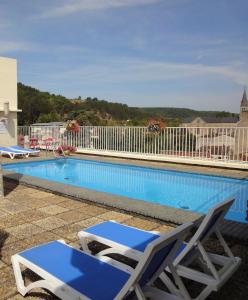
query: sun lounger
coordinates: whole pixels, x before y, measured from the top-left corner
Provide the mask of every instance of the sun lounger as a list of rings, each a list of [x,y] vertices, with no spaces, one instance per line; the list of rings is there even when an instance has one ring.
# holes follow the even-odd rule
[[[38,155],[40,152],[40,150],[34,149],[28,149],[21,147],[17,145],[15,146],[8,147],[11,149],[22,152],[28,153],[30,155]]]
[[[176,293],[172,294],[159,290],[152,286],[154,282],[165,267],[169,267],[175,279],[181,282],[174,269],[172,263],[172,259],[186,235],[192,226],[192,222],[181,226],[168,234],[155,240],[148,245],[142,255],[135,269],[130,268],[123,264],[106,257],[99,258],[76,249],[60,241],[55,241],[32,248],[12,256],[12,262],[18,291],[24,296],[34,288],[45,288],[60,298],[66,300],[81,300],[85,299],[102,300],[123,299],[132,294],[136,294],[138,299],[143,300],[148,296],[155,300],[178,300],[182,299],[179,289],[174,286]],[[25,286],[21,271],[21,265],[31,270],[42,278],[41,279],[26,286]]]
[[[9,147],[0,147],[0,155],[7,155],[12,159],[13,159],[17,156],[28,157],[29,155],[30,154],[26,151],[21,151],[13,149]]]
[[[241,261],[239,257],[234,257],[219,230],[219,224],[223,221],[224,217],[235,200],[231,199],[223,202],[210,209],[196,232],[189,242],[190,243],[183,242],[173,262],[180,276],[188,278],[201,283],[206,286],[196,299],[205,299],[212,291],[216,291],[230,278],[240,265]],[[120,224],[112,221],[107,221],[89,228],[83,231],[79,232],[80,241],[83,249],[89,253],[88,242],[94,240],[111,247],[98,253],[98,257],[112,253],[119,253],[134,259],[139,260],[147,244],[161,237],[158,233],[145,231],[132,227]],[[208,253],[204,248],[204,242],[214,233],[215,233],[227,256]],[[205,270],[202,272],[197,271],[190,267],[191,262],[198,260],[202,261],[202,266]],[[163,272],[160,277],[166,284],[166,279]],[[217,272],[216,265],[221,267]]]

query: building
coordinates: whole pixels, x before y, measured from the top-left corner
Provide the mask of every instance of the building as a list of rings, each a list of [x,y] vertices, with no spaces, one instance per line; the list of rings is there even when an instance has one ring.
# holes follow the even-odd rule
[[[237,122],[237,126],[242,127],[247,127],[248,125],[248,103],[247,96],[245,88],[244,91],[240,107],[240,118],[238,124]]]
[[[245,88],[243,94],[240,106],[240,113],[239,117],[223,118],[203,117],[189,118],[184,120],[184,123],[180,126],[188,128],[188,132],[195,138],[195,150],[207,157],[212,158],[239,159],[243,159],[247,161],[248,157],[248,102]]]
[[[245,88],[243,94],[243,95],[240,106],[240,116],[238,117],[229,117],[225,118],[213,117],[194,117],[186,118],[184,119],[182,124],[180,125],[183,127],[193,127],[215,127],[213,128],[220,127],[234,127],[238,126],[243,127],[243,126],[247,127],[248,125],[248,103],[247,96]]]
[[[17,98],[17,61],[14,59],[4,57],[0,57],[0,145],[3,146],[17,145],[17,115],[18,111]]]

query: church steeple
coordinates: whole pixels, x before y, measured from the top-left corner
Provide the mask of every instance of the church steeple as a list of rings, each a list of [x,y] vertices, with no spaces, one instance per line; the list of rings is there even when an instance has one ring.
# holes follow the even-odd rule
[[[240,119],[239,126],[241,126],[248,127],[248,103],[246,91],[246,88],[244,88],[243,96],[241,101],[240,110]]]
[[[248,107],[248,102],[246,92],[246,88],[244,88],[243,96],[242,99],[241,103],[241,107]]]

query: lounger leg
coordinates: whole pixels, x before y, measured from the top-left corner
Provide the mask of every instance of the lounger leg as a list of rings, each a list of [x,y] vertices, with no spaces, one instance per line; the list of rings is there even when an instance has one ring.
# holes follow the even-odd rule
[[[92,253],[89,248],[88,246],[88,242],[87,242],[85,237],[83,237],[83,238],[79,236],[79,240],[83,251],[87,253],[92,254]]]
[[[139,300],[146,300],[146,298],[143,292],[142,291],[142,290],[139,285],[136,285],[135,288],[135,292],[138,299]]]
[[[23,295],[24,297],[27,292],[27,290],[24,284],[23,276],[22,276],[19,260],[14,256],[13,255],[11,259],[14,272],[14,274],[16,282],[18,292],[22,295]]]
[[[179,292],[175,285],[174,284],[166,274],[164,271],[163,273],[161,273],[159,277],[160,279],[163,283],[168,289],[172,294],[178,295],[179,293]]]
[[[45,288],[51,291],[52,292],[54,292],[54,290],[47,281],[43,279],[29,284],[28,286],[25,286],[20,266],[20,262],[16,256],[12,256],[11,261],[12,259],[12,264],[18,292],[23,296],[24,296],[31,290],[35,288]]]
[[[180,293],[183,297],[186,300],[190,300],[192,299],[182,280],[180,276],[179,276],[173,263],[168,263],[168,266],[175,281],[179,289]]]

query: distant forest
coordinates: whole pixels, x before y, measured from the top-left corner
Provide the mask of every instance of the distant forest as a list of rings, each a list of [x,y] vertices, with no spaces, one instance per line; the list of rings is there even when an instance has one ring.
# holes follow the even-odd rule
[[[87,97],[85,100],[80,97],[76,99],[69,99],[61,95],[57,95],[46,92],[42,92],[34,88],[18,82],[18,102],[19,108],[23,110],[19,115],[18,121],[19,125],[29,125],[38,122],[45,122],[65,121],[73,119],[77,120],[81,126],[88,125],[111,126],[118,125],[139,126],[146,126],[149,119],[156,119],[163,120],[167,126],[178,126],[184,118],[201,116],[222,117],[227,117],[234,116],[236,115],[228,112],[208,111],[198,111],[184,108],[156,107],[144,108],[134,107],[130,107],[125,104],[109,102],[105,100],[100,100],[96,98]]]

